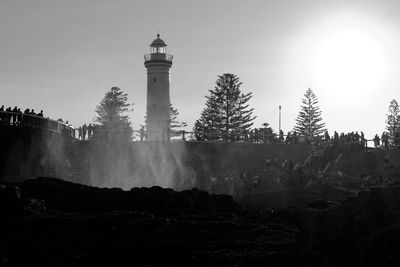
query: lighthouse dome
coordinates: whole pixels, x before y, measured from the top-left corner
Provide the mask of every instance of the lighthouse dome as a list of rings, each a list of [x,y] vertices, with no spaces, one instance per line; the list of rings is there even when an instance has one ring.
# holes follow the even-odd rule
[[[157,34],[157,39],[154,40],[151,44],[152,47],[154,47],[167,46],[165,42],[160,38],[160,34]]]

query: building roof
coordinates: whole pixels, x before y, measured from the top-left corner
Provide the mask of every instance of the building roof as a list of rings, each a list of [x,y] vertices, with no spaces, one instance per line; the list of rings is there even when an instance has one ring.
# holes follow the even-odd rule
[[[160,34],[157,34],[157,39],[154,40],[151,44],[151,46],[157,47],[162,46],[167,46],[165,42],[160,38]]]

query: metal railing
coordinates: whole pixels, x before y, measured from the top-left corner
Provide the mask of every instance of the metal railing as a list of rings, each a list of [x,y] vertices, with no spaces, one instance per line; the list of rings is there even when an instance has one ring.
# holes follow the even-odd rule
[[[173,55],[161,53],[154,53],[150,54],[147,54],[144,56],[145,62],[152,61],[163,61],[172,62],[173,56]]]
[[[29,127],[34,128],[45,129],[51,131],[68,135],[75,138],[75,129],[70,125],[65,124],[65,123],[36,115],[22,113],[18,112],[14,112],[0,111],[0,125],[12,126],[17,127]]]

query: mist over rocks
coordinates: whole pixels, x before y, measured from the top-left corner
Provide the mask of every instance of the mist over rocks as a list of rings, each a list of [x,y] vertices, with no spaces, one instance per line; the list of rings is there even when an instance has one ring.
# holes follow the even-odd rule
[[[126,190],[135,187],[144,187],[159,186],[182,190],[193,188],[207,189],[207,180],[212,176],[226,174],[238,176],[240,172],[248,172],[264,168],[266,158],[286,159],[295,162],[302,162],[312,151],[311,147],[307,145],[261,144],[247,143],[191,142],[180,142],[176,141],[166,142],[149,141],[125,142],[118,140],[99,138],[94,138],[88,141],[82,141],[66,137],[55,133],[33,129],[19,129],[15,127],[0,130],[0,182],[19,182],[31,178],[42,176],[55,177],[82,184],[103,187],[118,187]]]

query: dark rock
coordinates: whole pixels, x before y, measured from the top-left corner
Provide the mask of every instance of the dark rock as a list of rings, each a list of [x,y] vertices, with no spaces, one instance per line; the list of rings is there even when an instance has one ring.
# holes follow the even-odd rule
[[[315,200],[307,204],[306,205],[306,206],[311,208],[314,209],[322,210],[327,209],[338,206],[341,203],[337,202],[330,201],[324,200]]]
[[[9,184],[10,185],[0,185],[0,211],[7,215],[21,215],[33,213],[40,213],[45,211],[45,202],[42,200],[30,198],[26,198],[26,197],[23,193],[22,189],[18,186]]]
[[[120,189],[116,189],[98,188],[64,181],[58,179],[41,177],[40,178],[29,180],[19,185],[28,196],[36,198],[45,200],[47,208],[68,212],[101,212],[119,210],[134,210],[166,215],[176,213],[194,213],[202,211],[229,212],[237,213],[241,211],[240,205],[233,201],[233,197],[226,195],[211,195],[204,191],[195,189],[178,192],[156,186],[149,188],[133,188],[129,191],[124,191]]]
[[[18,186],[14,185],[1,185],[0,188],[0,212],[6,215],[17,214],[21,213],[23,200],[22,197],[22,191]]]
[[[18,186],[14,185],[5,185],[1,184],[0,187],[0,201],[4,202],[13,203],[17,203],[21,201],[22,199],[22,191]]]
[[[10,203],[17,203],[18,210],[29,209],[17,217],[8,217],[0,222],[0,260],[4,258],[7,264],[15,266],[50,266],[121,265],[128,261],[137,266],[364,266],[400,266],[400,186],[396,185],[363,192],[354,197],[340,203],[321,200],[311,202],[306,206],[296,208],[244,211],[228,195],[211,195],[206,192],[196,189],[179,192],[159,187],[145,188],[134,188],[129,191],[91,187],[49,178],[40,178],[6,188],[2,186],[0,192],[6,207],[10,207]]]

